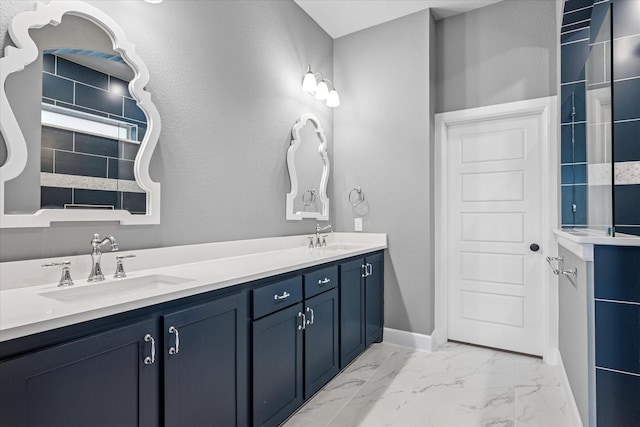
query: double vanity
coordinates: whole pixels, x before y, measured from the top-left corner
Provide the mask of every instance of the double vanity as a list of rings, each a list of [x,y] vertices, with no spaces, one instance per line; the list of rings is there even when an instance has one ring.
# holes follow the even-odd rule
[[[114,279],[115,254],[105,253],[102,258],[105,281],[88,282],[84,275],[90,268],[91,257],[87,255],[65,259],[20,261],[0,264],[3,286],[0,297],[0,419],[7,425],[59,425],[150,426],[199,425],[207,421],[223,426],[277,426],[373,342],[382,340],[383,312],[383,251],[386,247],[386,234],[330,233],[326,246],[310,248],[306,235],[142,250],[126,263],[126,278]],[[75,285],[58,287],[59,270],[39,267],[51,261],[70,261],[70,273]]]

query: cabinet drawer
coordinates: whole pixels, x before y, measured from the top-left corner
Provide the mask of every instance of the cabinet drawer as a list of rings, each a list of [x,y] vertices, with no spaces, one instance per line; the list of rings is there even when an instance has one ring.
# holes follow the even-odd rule
[[[255,319],[302,301],[302,277],[298,276],[293,278],[278,282],[252,291],[253,317]]]
[[[307,298],[336,287],[338,282],[338,267],[335,266],[330,267],[304,274],[304,286],[305,298]]]

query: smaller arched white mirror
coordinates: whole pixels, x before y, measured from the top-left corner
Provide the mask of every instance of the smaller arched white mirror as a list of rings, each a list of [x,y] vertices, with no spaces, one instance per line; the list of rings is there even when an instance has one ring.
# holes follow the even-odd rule
[[[122,224],[158,224],[160,220],[160,184],[151,180],[148,167],[160,133],[160,116],[145,88],[149,81],[149,72],[121,27],[109,16],[97,8],[81,1],[52,1],[47,4],[37,2],[35,10],[18,14],[12,19],[8,31],[15,46],[7,46],[0,62],[0,128],[4,142],[0,141],[0,228],[47,227],[53,222],[86,221],[116,221]]]
[[[286,196],[286,220],[301,220],[307,218],[319,220],[329,220],[329,200],[326,193],[330,167],[326,149],[327,141],[323,129],[318,119],[315,115],[309,113],[301,115],[292,128],[292,140],[287,155],[287,163],[291,185],[291,190]]]

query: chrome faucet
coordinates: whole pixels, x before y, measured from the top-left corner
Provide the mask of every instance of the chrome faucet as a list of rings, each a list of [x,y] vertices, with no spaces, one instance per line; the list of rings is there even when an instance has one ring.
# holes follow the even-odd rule
[[[110,235],[101,240],[100,235],[96,233],[91,241],[92,250],[91,254],[92,260],[92,266],[90,274],[88,278],[89,283],[90,282],[104,281],[104,276],[101,269],[101,258],[102,254],[100,248],[107,243],[109,243],[112,251],[116,251],[119,249],[116,241],[114,237]]]
[[[321,242],[320,238],[320,233],[326,231],[331,232],[332,228],[330,224],[324,227],[321,227],[320,224],[316,224],[316,236],[315,247],[327,246],[326,245],[326,235],[321,237],[323,237]]]

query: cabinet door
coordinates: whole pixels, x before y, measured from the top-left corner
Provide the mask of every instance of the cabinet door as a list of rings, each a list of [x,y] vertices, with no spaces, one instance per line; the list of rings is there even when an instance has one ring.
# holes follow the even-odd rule
[[[252,384],[253,396],[253,425],[269,427],[278,425],[302,404],[303,400],[303,332],[302,328],[303,316],[303,305],[299,303],[293,306],[271,314],[253,322],[253,334],[252,339],[253,347],[252,356],[253,378]]]
[[[248,348],[247,294],[241,293],[182,310],[163,317],[164,339],[164,400],[165,426],[247,426],[248,398]]]
[[[363,271],[364,259],[359,259],[354,261],[343,263],[340,267],[340,365],[342,369],[365,349],[364,310],[364,290]]]
[[[369,271],[369,273],[365,279],[365,324],[366,346],[368,346],[374,342],[378,342],[382,340],[383,324],[383,279],[384,275],[383,270],[383,254],[379,254],[365,258],[365,262]]]
[[[336,288],[311,298],[305,301],[305,310],[307,321],[304,340],[305,380],[305,400],[310,397],[327,383],[339,371],[338,330],[338,293]]]
[[[147,320],[46,349],[0,363],[0,426],[62,426],[66,427],[81,426],[159,426],[159,415],[157,395],[159,372],[157,355],[151,361],[152,341],[144,338],[148,333],[157,345],[157,327],[155,320]]]

